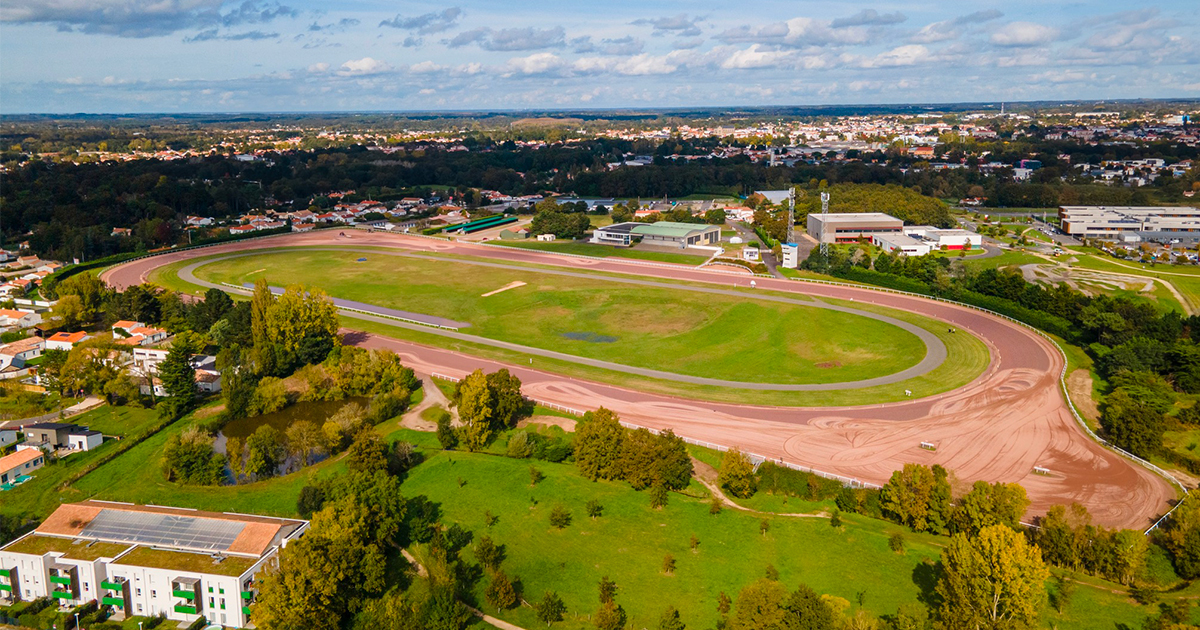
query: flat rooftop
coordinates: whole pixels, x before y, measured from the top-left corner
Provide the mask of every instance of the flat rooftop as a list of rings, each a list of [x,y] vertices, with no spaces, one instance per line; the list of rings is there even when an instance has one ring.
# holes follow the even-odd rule
[[[138,546],[111,564],[163,569],[197,573],[233,576],[240,576],[252,567],[259,559],[235,556],[225,556],[219,560],[207,554],[177,551]]]
[[[53,536],[43,536],[35,533],[24,537],[4,547],[3,551],[41,556],[50,552],[62,553],[64,558],[86,561],[93,561],[101,557],[114,558],[131,547],[121,544],[91,541]]]
[[[900,219],[884,213],[874,212],[868,212],[866,213],[810,213],[808,218],[816,218],[826,223],[878,221],[897,223],[902,223]]]
[[[655,236],[679,238],[684,238],[697,232],[702,232],[715,227],[710,225],[661,221],[656,223],[638,224],[630,231],[635,235]]]
[[[61,506],[36,529],[37,533],[125,544],[151,545],[192,551],[259,556],[306,523],[299,520],[200,511],[154,506],[141,506],[90,500]]]

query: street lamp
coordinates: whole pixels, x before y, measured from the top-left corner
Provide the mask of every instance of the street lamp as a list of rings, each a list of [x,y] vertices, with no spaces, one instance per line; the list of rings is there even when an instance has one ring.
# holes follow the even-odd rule
[[[75,629],[78,630],[79,628],[79,614],[77,611],[74,615],[75,619]]]

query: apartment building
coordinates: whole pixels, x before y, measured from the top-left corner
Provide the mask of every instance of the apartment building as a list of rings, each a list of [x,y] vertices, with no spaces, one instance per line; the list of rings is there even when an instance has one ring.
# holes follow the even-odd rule
[[[123,616],[149,616],[164,614],[171,620],[190,624],[203,617],[208,623],[231,627],[247,627],[256,591],[256,575],[276,561],[279,550],[305,533],[308,521],[90,500],[61,506],[35,530],[0,549],[0,604],[51,596],[65,609],[94,599]]]

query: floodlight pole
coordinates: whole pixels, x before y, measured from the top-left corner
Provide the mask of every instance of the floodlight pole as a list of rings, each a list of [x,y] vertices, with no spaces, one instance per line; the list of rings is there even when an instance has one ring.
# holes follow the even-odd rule
[[[827,217],[830,196],[828,192],[821,192],[821,201],[823,225],[825,225],[824,219]],[[828,258],[828,244],[824,238],[824,228],[822,234],[822,239],[820,243],[820,253],[823,258]]]

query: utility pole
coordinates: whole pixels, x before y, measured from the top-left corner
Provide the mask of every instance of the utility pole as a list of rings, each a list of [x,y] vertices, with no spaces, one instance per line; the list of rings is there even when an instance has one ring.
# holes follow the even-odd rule
[[[823,225],[827,224],[823,221],[827,218],[829,201],[830,197],[829,192],[821,192],[820,196],[821,201]],[[820,253],[823,259],[828,259],[828,244],[823,237],[820,246]]]

